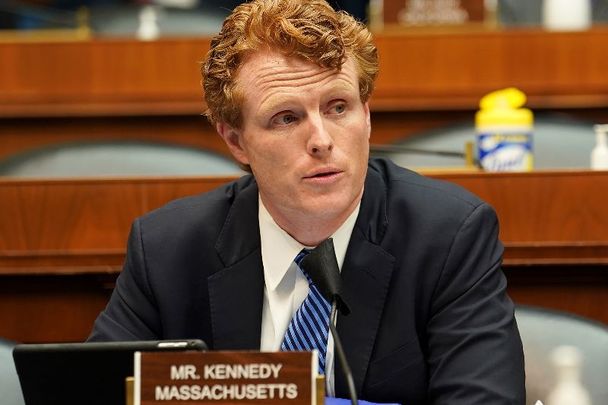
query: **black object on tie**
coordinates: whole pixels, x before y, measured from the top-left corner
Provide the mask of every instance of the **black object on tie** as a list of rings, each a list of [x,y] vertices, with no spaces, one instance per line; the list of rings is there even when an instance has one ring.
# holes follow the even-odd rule
[[[315,348],[318,352],[319,374],[325,374],[325,365],[331,305],[323,296],[311,278],[307,273],[300,265],[304,257],[310,253],[308,249],[303,249],[294,260],[307,279],[309,284],[309,292],[307,296],[295,313],[288,327],[281,345],[281,351],[311,351]]]

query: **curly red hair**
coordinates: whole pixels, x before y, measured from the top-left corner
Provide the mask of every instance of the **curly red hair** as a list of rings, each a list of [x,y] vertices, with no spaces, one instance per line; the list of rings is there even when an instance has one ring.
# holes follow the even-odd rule
[[[226,18],[220,31],[212,40],[210,49],[206,56],[201,69],[204,90],[207,107],[206,115],[212,123],[224,122],[235,128],[240,128],[242,123],[241,108],[243,97],[236,85],[237,74],[247,55],[258,50],[271,49],[315,63],[320,66],[339,70],[348,57],[353,57],[358,69],[360,98],[365,103],[372,94],[374,82],[378,72],[378,61],[377,50],[372,40],[372,35],[364,25],[345,12],[337,12],[323,0],[255,0],[240,5]]]

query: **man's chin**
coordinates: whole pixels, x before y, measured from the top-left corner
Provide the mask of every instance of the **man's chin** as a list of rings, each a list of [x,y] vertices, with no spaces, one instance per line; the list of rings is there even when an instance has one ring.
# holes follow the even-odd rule
[[[356,205],[356,203],[342,200],[338,201],[332,198],[323,198],[317,200],[313,206],[306,207],[304,210],[307,216],[321,220],[330,221],[340,219],[344,220],[352,211]]]

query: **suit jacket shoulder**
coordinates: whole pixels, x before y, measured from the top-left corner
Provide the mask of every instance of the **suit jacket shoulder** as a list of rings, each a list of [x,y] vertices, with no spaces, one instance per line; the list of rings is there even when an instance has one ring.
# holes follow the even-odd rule
[[[257,211],[257,185],[251,176],[246,176],[207,193],[176,200],[135,220],[130,233],[125,263],[107,308],[96,320],[90,340],[131,340],[189,338],[202,338],[212,347],[226,345],[236,348],[255,348],[256,328],[252,329],[250,334],[237,334],[248,337],[245,342],[216,337],[214,333],[222,328],[221,322],[215,329],[211,326],[214,321],[235,310],[238,300],[226,303],[223,297],[229,298],[235,295],[225,280],[233,280],[242,274],[251,286],[262,283],[261,260],[256,260],[259,249],[259,237]],[[262,289],[241,294],[239,298],[257,303],[261,299]],[[232,271],[240,262],[247,263],[248,272]],[[222,308],[212,313],[209,308],[214,304]],[[232,325],[239,325],[238,318]]]
[[[254,189],[257,199],[257,188],[255,181],[251,175],[247,175],[207,192],[174,200],[161,207],[151,211],[137,219],[141,225],[153,230],[161,228],[165,235],[170,234],[173,229],[182,234],[186,228],[202,228],[211,229],[216,231],[221,230],[231,208],[238,196],[248,189]]]
[[[339,318],[338,325],[357,385],[363,397],[378,402],[457,404],[479,403],[472,398],[483,398],[483,403],[521,403],[523,392],[523,359],[521,345],[513,315],[513,306],[506,294],[506,281],[500,267],[503,249],[498,239],[498,222],[493,209],[473,194],[454,184],[427,178],[382,159],[371,159],[359,216],[353,232],[342,271],[344,296],[352,311],[350,315]],[[338,393],[346,392],[338,370],[336,376]],[[491,351],[494,357],[488,362],[487,353]]]
[[[360,219],[357,224],[372,242],[379,243],[387,231],[394,228],[402,234],[406,230],[402,227],[406,224],[412,226],[417,224],[429,226],[436,225],[443,227],[453,224],[455,226],[474,210],[485,203],[467,190],[456,184],[426,177],[407,169],[398,166],[386,159],[371,159],[365,186]]]

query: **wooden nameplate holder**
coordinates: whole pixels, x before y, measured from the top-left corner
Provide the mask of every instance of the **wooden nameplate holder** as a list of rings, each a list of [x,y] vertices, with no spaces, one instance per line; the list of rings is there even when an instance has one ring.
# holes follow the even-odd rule
[[[324,397],[324,378],[317,375],[317,352],[248,352],[244,351],[224,352],[196,352],[136,352],[134,356],[134,375],[131,388],[128,378],[127,385],[127,404],[140,405],[178,404],[271,404],[322,405]]]

